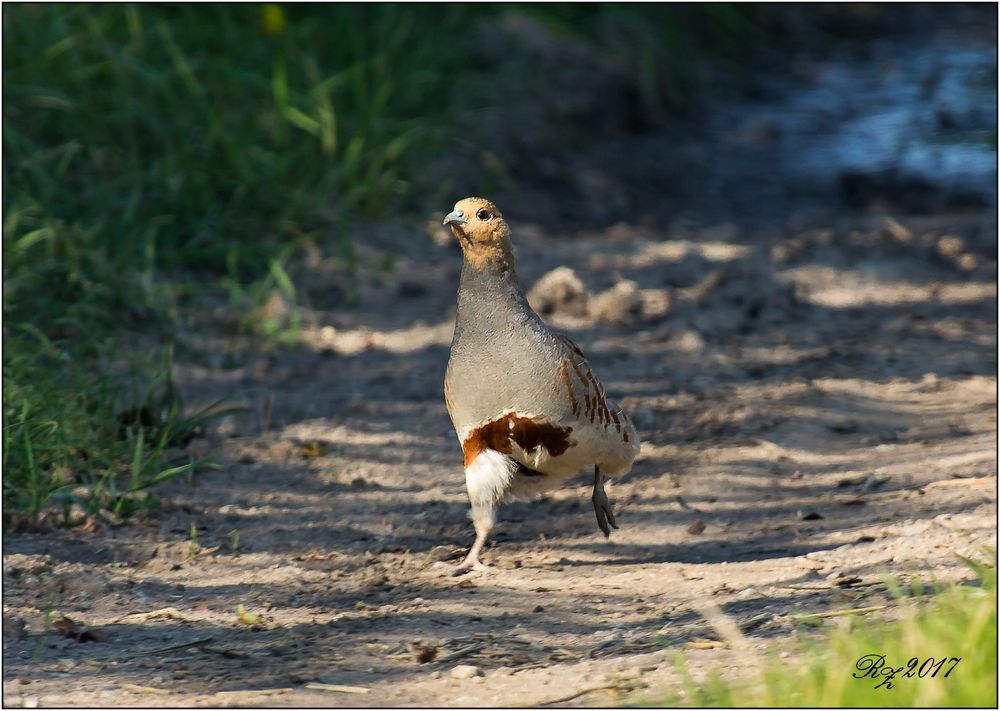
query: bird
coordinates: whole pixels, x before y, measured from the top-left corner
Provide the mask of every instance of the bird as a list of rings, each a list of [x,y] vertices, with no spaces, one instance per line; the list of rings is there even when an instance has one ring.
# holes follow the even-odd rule
[[[462,449],[466,486],[476,538],[455,574],[489,569],[479,558],[496,522],[499,505],[511,500],[527,500],[554,489],[585,469],[593,468],[593,492],[591,497],[599,529],[607,539],[618,526],[604,487],[604,475],[620,476],[629,472],[640,450],[640,440],[631,420],[615,402],[609,399],[580,348],[567,336],[552,330],[530,307],[516,273],[510,227],[495,204],[485,198],[471,197],[458,201],[443,222],[458,240],[464,256],[457,298],[456,322],[444,382],[445,404]]]

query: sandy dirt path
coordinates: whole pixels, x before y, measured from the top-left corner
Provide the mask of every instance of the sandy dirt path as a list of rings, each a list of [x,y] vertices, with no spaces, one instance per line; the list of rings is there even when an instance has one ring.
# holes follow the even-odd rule
[[[4,702],[13,705],[422,705],[534,705],[602,686],[568,703],[606,705],[650,699],[677,685],[669,654],[683,649],[697,675],[715,667],[735,676],[753,667],[753,653],[703,643],[721,637],[699,610],[713,604],[744,630],[751,651],[792,637],[791,614],[883,604],[882,573],[926,581],[971,577],[955,554],[981,558],[996,541],[996,261],[981,214],[916,218],[843,217],[819,229],[781,223],[746,232],[731,224],[628,228],[552,235],[524,220],[513,224],[522,278],[530,286],[553,267],[570,266],[593,295],[617,284],[622,299],[605,298],[601,317],[572,315],[558,304],[548,318],[580,342],[609,391],[632,414],[644,442],[635,470],[609,490],[621,528],[606,542],[597,530],[585,477],[541,501],[504,507],[485,573],[451,578],[450,570],[472,538],[456,441],[441,396],[460,257],[452,247],[421,247],[385,275],[365,282],[362,309],[316,312],[305,328],[302,348],[252,357],[237,369],[186,364],[179,376],[192,403],[225,397],[248,408],[189,445],[196,454],[213,454],[222,467],[161,491],[165,506],[146,523],[93,534],[63,532],[5,537],[4,555]],[[64,614],[108,634],[104,642],[81,643],[45,630],[45,614]],[[976,266],[940,245],[957,233]],[[238,604],[261,621],[251,627],[239,621]],[[438,649],[435,661],[418,662],[420,648]],[[315,684],[364,687],[369,693],[350,693]],[[472,665],[471,678],[454,678],[459,664]]]

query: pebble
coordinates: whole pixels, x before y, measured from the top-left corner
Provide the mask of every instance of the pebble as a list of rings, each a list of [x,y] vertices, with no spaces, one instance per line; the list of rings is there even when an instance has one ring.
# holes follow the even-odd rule
[[[482,672],[477,666],[462,664],[463,665],[458,665],[451,669],[449,673],[450,677],[456,679],[469,679],[481,676]]]

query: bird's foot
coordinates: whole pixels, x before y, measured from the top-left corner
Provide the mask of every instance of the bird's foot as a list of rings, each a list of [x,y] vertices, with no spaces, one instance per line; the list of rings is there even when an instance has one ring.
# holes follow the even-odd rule
[[[488,571],[491,568],[476,558],[471,560],[468,558],[451,573],[452,577],[455,577],[463,575],[473,571],[482,572]]]
[[[610,538],[610,528],[618,529],[619,528],[616,522],[610,503],[602,486],[600,489],[595,489],[592,496],[592,500],[597,520],[598,527],[604,534],[606,538]]]

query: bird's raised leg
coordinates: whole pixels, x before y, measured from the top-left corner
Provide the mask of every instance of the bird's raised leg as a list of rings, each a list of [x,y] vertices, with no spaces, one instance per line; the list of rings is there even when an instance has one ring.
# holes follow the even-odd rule
[[[594,467],[594,487],[592,496],[592,500],[599,528],[604,534],[606,538],[610,538],[610,530],[609,526],[618,529],[608,498],[604,489],[603,480],[603,476],[598,465]]]
[[[476,532],[475,542],[464,560],[453,573],[453,575],[460,575],[473,570],[486,570],[487,566],[479,560],[479,555],[486,542],[491,531],[496,521],[496,506],[494,502],[479,501],[472,499],[472,518]]]
[[[480,562],[479,556],[496,521],[496,513],[500,502],[508,491],[517,466],[515,462],[508,457],[494,450],[484,449],[478,453],[465,469],[466,485],[471,505],[471,513],[476,532],[476,539],[471,549],[463,562],[455,572],[456,575],[473,570],[483,570],[487,567]]]

